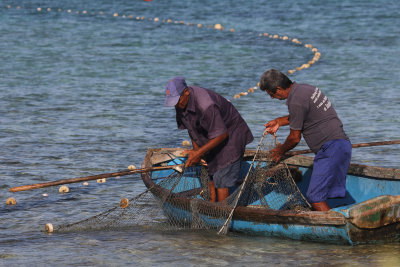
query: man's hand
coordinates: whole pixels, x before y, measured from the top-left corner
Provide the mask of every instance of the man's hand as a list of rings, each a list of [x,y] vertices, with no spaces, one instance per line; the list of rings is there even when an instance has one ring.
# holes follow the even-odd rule
[[[264,133],[267,132],[265,133],[275,134],[279,128],[280,126],[277,120],[275,119],[276,120],[269,121],[269,122],[265,124],[266,129],[265,129]]]
[[[202,157],[202,154],[197,150],[187,150],[186,153],[188,158],[185,164],[185,167],[193,166],[197,164],[202,161],[203,161],[201,157]]]
[[[278,162],[282,159],[283,156],[286,151],[283,149],[283,145],[280,143],[278,143],[275,148],[270,150],[270,158],[277,163]]]
[[[201,160],[203,155],[204,155],[223,142],[229,136],[227,132],[224,133],[208,141],[206,144],[201,147],[195,146],[193,150],[189,150],[185,151],[187,152],[188,159],[186,162],[185,167],[192,166],[198,164]],[[195,144],[195,141],[194,143],[192,138],[192,143]],[[199,147],[196,149],[195,147]]]
[[[274,161],[279,162],[283,157],[286,152],[292,149],[300,142],[301,138],[301,132],[300,130],[296,130],[290,129],[290,133],[288,137],[286,139],[284,144],[278,143],[275,148],[270,150],[270,158]]]

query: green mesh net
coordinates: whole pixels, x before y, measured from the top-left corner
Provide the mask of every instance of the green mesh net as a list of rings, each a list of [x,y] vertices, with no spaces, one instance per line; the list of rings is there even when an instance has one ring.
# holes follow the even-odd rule
[[[301,173],[296,167],[290,167],[284,162],[276,164],[270,160],[268,151],[275,146],[275,140],[268,141],[263,135],[257,149],[251,158],[244,160],[241,167],[244,182],[222,202],[210,202],[209,177],[206,166],[197,166],[185,168],[181,173],[173,169],[151,172],[142,174],[142,178],[148,190],[130,199],[122,199],[118,205],[102,213],[78,222],[56,226],[54,231],[58,232],[90,230],[101,230],[140,227],[168,230],[191,229],[216,229],[220,233],[227,233],[236,216],[235,212],[238,207],[244,207],[248,209],[287,210],[298,212],[310,210],[310,205],[297,187],[295,180],[301,178]],[[174,154],[171,150],[154,150],[148,156],[149,160],[143,164],[152,164],[144,167],[183,164],[185,159]]]

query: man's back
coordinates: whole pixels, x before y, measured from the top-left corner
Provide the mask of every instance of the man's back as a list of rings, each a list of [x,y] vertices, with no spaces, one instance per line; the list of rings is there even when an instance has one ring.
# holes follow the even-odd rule
[[[226,132],[228,133],[229,137],[223,144],[213,151],[205,156],[206,159],[209,164],[209,171],[211,174],[215,171],[222,168],[235,161],[242,156],[246,145],[253,141],[253,136],[248,126],[235,107],[222,96],[211,90],[195,86],[189,86],[190,98],[187,106],[185,110],[176,109],[177,124],[179,129],[187,129],[192,139],[200,146],[202,146],[212,139]]]
[[[324,95],[322,91],[315,87],[307,84],[301,84],[293,83],[287,102],[290,119],[290,128],[296,130],[301,130],[305,140],[310,148],[315,152],[319,150],[323,144],[330,140],[339,139],[344,139],[349,140],[343,129],[343,125],[331,103],[328,98]]]

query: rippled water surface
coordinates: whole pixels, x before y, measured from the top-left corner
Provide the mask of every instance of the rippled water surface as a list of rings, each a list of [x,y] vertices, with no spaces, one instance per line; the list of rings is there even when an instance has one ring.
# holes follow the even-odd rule
[[[138,228],[118,231],[69,233],[48,235],[42,232],[46,223],[60,224],[83,219],[112,207],[123,197],[130,198],[145,190],[138,177],[126,177],[103,184],[92,182],[86,187],[70,185],[70,193],[61,195],[56,187],[17,193],[7,192],[10,187],[121,170],[132,164],[139,167],[148,147],[177,147],[188,135],[175,129],[174,110],[163,107],[164,84],[174,75],[183,75],[189,83],[213,89],[232,101],[246,120],[257,139],[248,147],[254,149],[266,121],[286,114],[287,109],[283,102],[272,100],[259,91],[234,100],[234,95],[256,85],[263,71],[272,67],[285,71],[294,69],[312,60],[314,53],[309,49],[289,41],[260,36],[263,32],[296,38],[305,44],[312,44],[321,54],[321,58],[309,68],[298,71],[290,76],[294,81],[312,84],[322,89],[332,101],[353,143],[400,139],[400,94],[399,81],[400,35],[399,2],[393,0],[371,1],[260,1],[176,1],[154,0],[150,2],[121,0],[53,1],[1,1],[0,6],[0,262],[0,266],[37,265],[77,266],[94,265],[106,266],[147,265],[188,266],[209,265],[296,266],[300,265],[399,266],[399,244],[362,245],[354,247],[311,243],[233,234],[222,237],[211,231],[162,232]],[[400,146],[390,146],[353,149],[353,163],[399,168]],[[7,197],[16,197],[17,206],[5,206]],[[208,27],[218,23],[225,27],[223,32]],[[288,131],[282,130],[277,137],[283,141]],[[302,142],[299,148],[307,148]]]

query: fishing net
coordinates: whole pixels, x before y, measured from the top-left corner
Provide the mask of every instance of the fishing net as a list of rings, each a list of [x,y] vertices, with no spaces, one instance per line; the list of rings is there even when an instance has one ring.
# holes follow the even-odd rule
[[[169,230],[188,229],[219,229],[219,233],[226,233],[230,225],[231,221],[235,219],[235,209],[239,207],[247,209],[288,210],[295,212],[310,210],[310,205],[297,187],[295,180],[301,179],[301,173],[297,168],[288,166],[284,162],[277,164],[270,160],[269,152],[275,145],[276,139],[267,141],[263,134],[255,153],[243,162],[241,167],[243,182],[232,192],[228,198],[221,202],[210,202],[209,177],[206,166],[196,166],[186,168],[179,172],[172,169],[142,174],[143,181],[147,187],[146,191],[130,199],[122,199],[119,205],[102,213],[81,221],[55,227],[55,231],[63,232],[68,231],[117,229],[136,226]],[[163,161],[153,164],[158,166],[183,164],[185,159],[177,156],[167,151],[159,151],[152,153],[167,154]]]

